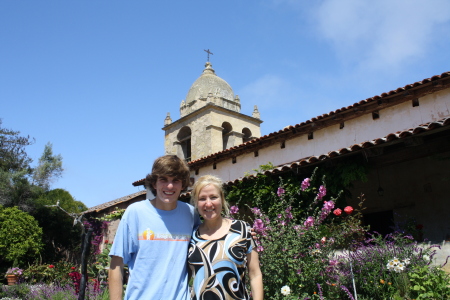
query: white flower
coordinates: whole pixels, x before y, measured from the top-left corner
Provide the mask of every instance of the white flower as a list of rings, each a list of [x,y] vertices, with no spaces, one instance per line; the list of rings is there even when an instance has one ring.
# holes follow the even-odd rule
[[[281,289],[281,293],[286,296],[290,294],[291,292],[290,288],[288,287],[290,286],[285,285],[287,286],[283,286]]]
[[[320,254],[321,252],[321,250],[319,249],[315,249],[311,251],[312,256],[313,255]]]
[[[393,261],[392,259],[391,261],[389,261],[387,265],[387,269],[391,271],[396,267],[396,265]]]
[[[405,265],[409,265],[410,264],[410,260],[411,259],[407,258],[403,260],[403,262]]]
[[[430,261],[430,256],[428,255],[423,255],[422,257],[425,261],[429,262],[427,261]]]
[[[405,270],[405,268],[404,264],[400,263],[395,267],[394,271],[399,273]]]

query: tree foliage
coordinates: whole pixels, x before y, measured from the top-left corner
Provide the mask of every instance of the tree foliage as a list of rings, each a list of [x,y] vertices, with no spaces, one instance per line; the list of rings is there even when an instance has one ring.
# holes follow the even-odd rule
[[[32,179],[33,177],[33,183],[47,191],[50,189],[50,185],[57,179],[61,177],[63,171],[62,162],[62,155],[53,155],[52,146],[50,142],[45,145],[44,151],[42,155],[39,160],[38,166],[33,170]]]
[[[43,194],[36,200],[36,204],[41,206],[50,205],[54,205],[59,202],[59,206],[67,212],[70,213],[80,213],[88,209],[84,203],[80,201],[75,200],[69,192],[63,189],[53,189]]]
[[[39,254],[43,247],[42,240],[42,228],[40,228],[38,223],[32,216],[27,213],[22,211],[16,207],[10,207],[6,208],[0,205],[0,263],[10,262],[11,263],[16,260],[18,261],[19,265],[23,265],[27,262],[32,261]]]
[[[0,118],[0,205],[22,210],[29,213],[34,222],[38,225],[40,234],[36,237],[35,246],[40,244],[41,256],[45,261],[54,262],[63,257],[67,258],[69,253],[77,249],[80,242],[80,226],[73,227],[73,219],[57,207],[47,207],[59,202],[59,206],[69,213],[79,213],[88,209],[83,203],[74,199],[67,191],[60,189],[50,190],[51,184],[63,174],[62,155],[53,155],[52,143],[47,143],[36,167],[31,166],[32,160],[26,152],[26,147],[33,144],[35,140],[27,136],[21,136],[20,132],[4,128]],[[8,257],[24,255],[21,248],[2,249],[3,253],[0,256]],[[13,218],[5,221],[12,222]],[[28,255],[36,252],[31,251]],[[43,234],[41,228],[45,229]]]
[[[34,139],[30,138],[29,136],[25,137],[19,135],[20,133],[19,131],[15,131],[8,129],[2,127],[2,121],[0,118],[0,169],[7,171],[17,171],[26,170],[31,173],[30,164],[32,160],[28,156],[24,148],[34,143]]]
[[[36,191],[29,182],[28,177],[32,172],[30,164],[33,161],[28,156],[24,148],[34,143],[35,141],[28,136],[26,137],[20,136],[20,132],[7,129],[2,127],[2,122],[0,118],[0,205],[11,206],[18,206],[26,210],[30,210],[30,205],[31,199]]]
[[[9,207],[16,206],[25,211],[30,212],[35,209],[35,200],[43,193],[49,190],[52,183],[61,176],[63,171],[61,155],[54,155],[52,149],[52,144],[47,142],[42,155],[39,160],[37,167],[31,167],[32,160],[28,155],[25,148],[33,144],[35,140],[27,136],[21,136],[19,131],[15,131],[8,129],[2,127],[2,123],[0,118],[0,204]]]
[[[80,238],[82,229],[81,226],[74,226],[74,219],[70,216],[67,213],[79,213],[88,209],[81,201],[77,201],[71,196],[69,192],[63,189],[55,189],[42,194],[36,201],[36,209],[33,211],[33,215],[43,229],[43,236],[44,248],[42,252],[42,260],[50,262],[55,262],[63,259],[70,260],[71,253],[77,252],[80,244]],[[66,213],[60,209],[54,205],[58,204]]]

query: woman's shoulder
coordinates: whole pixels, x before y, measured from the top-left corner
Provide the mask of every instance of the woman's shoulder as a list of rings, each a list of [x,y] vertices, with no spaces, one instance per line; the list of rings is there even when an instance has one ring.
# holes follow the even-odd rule
[[[243,220],[239,220],[233,219],[235,220],[232,220],[231,228],[236,229],[242,229],[242,230],[247,228],[250,229],[251,227],[249,223]]]

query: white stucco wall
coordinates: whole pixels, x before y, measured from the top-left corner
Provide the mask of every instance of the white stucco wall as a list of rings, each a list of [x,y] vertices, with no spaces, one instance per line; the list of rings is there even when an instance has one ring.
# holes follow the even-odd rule
[[[316,156],[353,145],[378,138],[382,138],[391,133],[412,128],[425,123],[439,120],[446,117],[450,117],[450,88],[433,94],[424,96],[419,99],[420,106],[412,107],[412,100],[380,110],[380,118],[373,120],[371,112],[346,122],[344,128],[340,129],[338,124],[315,131],[313,139],[309,141],[306,134],[286,141],[284,149],[280,149],[280,144],[275,144],[259,150],[259,156],[255,158],[253,153],[248,153],[237,157],[237,162],[233,165],[231,159],[217,163],[217,167],[214,171],[212,165],[199,169],[198,175],[192,174],[195,178],[207,174],[214,174],[225,180],[232,180],[242,177],[246,172],[250,172],[260,165],[272,162],[275,166],[310,156]]]

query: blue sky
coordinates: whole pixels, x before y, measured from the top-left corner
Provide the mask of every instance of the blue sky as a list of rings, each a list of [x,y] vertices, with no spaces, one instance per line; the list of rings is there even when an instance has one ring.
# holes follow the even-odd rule
[[[251,115],[254,104],[258,105],[263,123],[261,128],[264,135],[301,122],[359,101],[450,70],[450,2],[446,0],[380,0],[376,1],[340,0],[297,1],[293,0],[163,1],[78,0],[74,1],[5,1],[0,1],[0,116],[5,127],[36,138],[36,143],[27,150],[36,163],[47,142],[52,142],[54,154],[62,154],[65,171],[62,178],[53,184],[52,188],[63,188],[90,207],[139,191],[131,183],[144,177],[150,171],[154,158],[164,154],[164,118],[169,111],[174,121],[179,118],[179,106],[194,81],[200,76],[206,61],[205,48],[214,53],[210,59],[216,74],[228,82],[241,100],[243,114]]]

